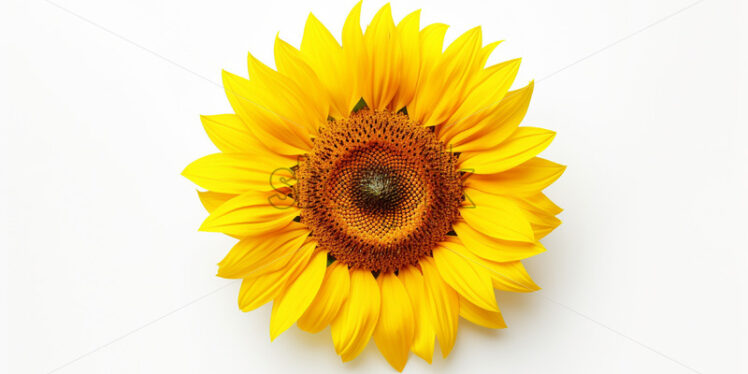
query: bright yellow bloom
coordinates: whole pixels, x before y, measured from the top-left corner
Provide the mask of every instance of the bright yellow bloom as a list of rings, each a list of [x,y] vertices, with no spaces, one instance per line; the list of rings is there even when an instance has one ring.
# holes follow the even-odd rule
[[[273,300],[270,333],[272,340],[295,323],[303,330],[317,333],[329,325],[336,352],[347,362],[360,354],[371,338],[392,367],[402,371],[411,351],[431,363],[436,338],[445,358],[453,347],[459,317],[488,328],[505,328],[493,291],[531,292],[538,289],[519,261],[546,250],[538,241],[559,225],[560,209],[542,193],[566,167],[535,156],[551,143],[555,132],[533,127],[519,127],[530,102],[534,84],[510,91],[520,63],[519,59],[484,67],[497,42],[483,46],[480,27],[467,31],[443,50],[446,25],[436,23],[420,29],[418,10],[395,24],[386,4],[362,33],[359,2],[350,13],[343,28],[342,46],[314,16],[309,15],[300,50],[276,38],[274,70],[249,55],[249,80],[229,73],[222,74],[226,93],[235,113],[201,117],[206,131],[221,152],[196,160],[182,174],[206,190],[198,195],[210,214],[199,229],[232,235],[240,240],[219,264],[218,276],[242,280],[238,306],[247,312]]]

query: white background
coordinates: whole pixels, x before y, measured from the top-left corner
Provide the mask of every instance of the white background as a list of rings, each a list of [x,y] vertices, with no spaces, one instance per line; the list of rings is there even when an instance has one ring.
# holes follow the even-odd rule
[[[293,327],[271,344],[268,335],[269,306],[244,314],[235,305],[239,285],[213,276],[232,239],[195,230],[205,215],[192,184],[178,174],[188,162],[214,151],[197,116],[231,111],[219,83],[221,68],[244,75],[247,50],[270,64],[275,33],[298,46],[308,12],[313,11],[337,36],[353,2],[221,0],[203,3],[179,0],[97,1],[75,0],[10,0],[0,4],[0,213],[2,350],[0,371],[12,373],[253,372],[393,372],[372,343],[354,363],[340,364],[327,330],[314,336]],[[491,61],[524,57],[516,87],[536,78],[535,96],[525,123],[556,130],[559,136],[543,156],[570,166],[563,177],[547,193],[564,208],[563,225],[543,241],[549,251],[525,262],[543,290],[532,294],[496,293],[509,328],[493,332],[462,322],[455,349],[447,360],[436,357],[431,367],[412,354],[405,372],[593,373],[748,373],[746,250],[748,173],[746,75],[748,69],[745,1],[705,0],[691,6],[690,0],[444,1],[395,1],[393,11],[396,20],[421,7],[423,23],[450,23],[449,40],[473,26],[483,25],[485,42],[504,39]],[[382,3],[367,1],[362,16],[365,25]]]

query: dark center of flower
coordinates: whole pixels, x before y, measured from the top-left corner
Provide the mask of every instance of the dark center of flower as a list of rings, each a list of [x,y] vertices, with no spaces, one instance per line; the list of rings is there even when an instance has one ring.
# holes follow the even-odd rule
[[[391,170],[387,170],[380,166],[376,166],[370,169],[362,170],[361,174],[356,184],[358,187],[357,195],[355,201],[360,208],[375,211],[388,211],[396,208],[403,197],[401,185],[398,174]]]
[[[361,110],[346,119],[328,122],[315,140],[313,150],[300,162],[295,193],[301,209],[301,222],[307,225],[321,248],[327,249],[338,260],[352,267],[384,272],[394,271],[403,267],[417,264],[419,259],[430,254],[435,244],[444,239],[457,217],[462,195],[459,173],[455,167],[455,157],[445,149],[432,132],[410,121],[406,114]]]

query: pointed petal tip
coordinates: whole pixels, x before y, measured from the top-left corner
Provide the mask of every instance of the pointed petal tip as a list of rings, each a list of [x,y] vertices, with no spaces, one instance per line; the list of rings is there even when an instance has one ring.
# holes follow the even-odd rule
[[[213,231],[209,221],[210,220],[210,216],[207,217],[199,227],[198,230],[198,231],[207,232],[211,232]]]
[[[347,17],[347,19],[355,15],[356,17],[357,15],[360,19],[360,14],[362,6],[363,1],[361,0],[354,5],[354,6],[349,13]]]
[[[420,21],[420,17],[422,10],[422,9],[416,9],[404,17],[404,18],[413,17],[418,18]]]
[[[248,51],[247,53],[247,57],[248,63],[260,63],[258,59],[255,57],[254,57],[252,53]]]
[[[228,71],[222,68],[221,73],[222,82],[225,88],[232,85],[232,81],[235,81],[241,78],[241,77]],[[226,89],[230,90],[232,89],[228,88]]]
[[[526,284],[526,286],[529,290],[529,292],[534,292],[538,291],[542,289],[534,280],[530,278],[529,281],[525,282]]]

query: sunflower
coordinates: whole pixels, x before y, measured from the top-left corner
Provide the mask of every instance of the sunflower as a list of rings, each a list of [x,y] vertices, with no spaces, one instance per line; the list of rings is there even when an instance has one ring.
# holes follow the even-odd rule
[[[539,240],[559,225],[560,208],[542,193],[566,167],[535,156],[550,144],[555,133],[541,128],[518,126],[527,111],[534,84],[510,91],[521,61],[517,59],[486,67],[487,58],[499,43],[483,45],[480,27],[471,29],[443,49],[446,24],[432,24],[420,29],[418,10],[395,24],[388,4],[379,10],[364,32],[361,28],[359,2],[345,20],[341,44],[313,15],[309,15],[299,50],[276,37],[274,51],[276,70],[248,55],[249,80],[224,71],[224,90],[235,113],[201,117],[205,130],[220,152],[196,160],[182,174],[207,191],[197,193],[210,214],[199,229],[231,235],[239,240],[217,266],[220,278],[242,279],[238,302],[241,311],[250,311],[272,301],[270,335],[272,340],[293,325],[315,334],[329,325],[334,347],[344,362],[357,357],[372,338],[387,361],[397,370],[402,370],[411,351],[431,363],[436,339],[445,358],[454,346],[459,317],[488,328],[506,328],[493,291],[528,292],[539,289],[519,261],[545,251]]]

